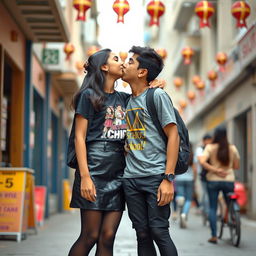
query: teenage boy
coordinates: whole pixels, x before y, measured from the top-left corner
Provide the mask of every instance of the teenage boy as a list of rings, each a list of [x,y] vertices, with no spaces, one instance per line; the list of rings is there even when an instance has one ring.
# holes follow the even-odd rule
[[[157,89],[154,93],[154,103],[156,107],[159,120],[168,139],[167,146],[162,139],[147,110],[146,103],[146,98],[149,82],[155,79],[161,71],[163,67],[163,62],[161,58],[153,49],[146,47],[136,47],[134,45],[130,51],[133,55],[130,57],[128,62],[124,64],[122,79],[130,84],[132,91],[132,95],[127,106],[127,142],[129,150],[126,159],[126,168],[124,172],[123,184],[128,208],[128,213],[136,232],[138,242],[137,247],[139,256],[156,256],[156,252],[153,241],[156,243],[162,256],[176,256],[177,252],[176,248],[170,236],[169,231],[170,203],[173,198],[174,192],[173,180],[175,179],[174,172],[177,160],[179,144],[179,139],[173,107],[168,95],[162,89]]]

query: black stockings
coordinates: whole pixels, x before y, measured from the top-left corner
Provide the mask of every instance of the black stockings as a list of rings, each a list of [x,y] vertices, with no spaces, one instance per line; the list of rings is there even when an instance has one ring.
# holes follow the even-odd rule
[[[122,216],[122,212],[115,211],[107,212],[91,210],[81,210],[81,232],[79,237],[70,250],[68,256],[87,256],[92,248],[97,242],[97,247],[96,256],[113,256],[113,248],[115,236]]]

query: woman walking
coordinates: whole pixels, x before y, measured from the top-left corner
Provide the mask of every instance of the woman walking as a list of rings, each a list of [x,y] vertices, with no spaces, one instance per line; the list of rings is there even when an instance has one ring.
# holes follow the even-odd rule
[[[209,217],[211,232],[211,238],[207,241],[214,244],[218,243],[217,242],[217,234],[216,225],[217,217],[216,217],[218,197],[220,191],[222,191],[226,202],[228,205],[228,199],[227,194],[230,192],[234,192],[234,183],[235,179],[234,170],[239,168],[240,163],[240,159],[239,154],[235,145],[229,144],[227,137],[227,131],[225,127],[222,126],[215,129],[214,136],[212,144],[208,144],[205,149],[202,156],[200,158],[200,162],[203,166],[208,171],[206,176],[207,180],[207,186],[209,197],[210,208]]]
[[[193,162],[193,149],[191,143],[190,146],[190,152],[189,163],[189,167],[187,172],[181,175],[177,175],[176,178],[175,182],[176,188],[176,201],[177,205],[181,208],[180,213],[180,227],[182,228],[186,228],[187,226],[187,221],[190,208],[193,197],[193,191],[195,186],[196,174],[196,168],[194,163]]]

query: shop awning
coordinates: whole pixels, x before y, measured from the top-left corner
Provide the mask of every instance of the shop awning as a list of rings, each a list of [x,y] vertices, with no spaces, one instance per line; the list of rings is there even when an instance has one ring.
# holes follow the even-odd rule
[[[5,6],[16,22],[29,40],[31,40],[34,42],[69,42],[69,34],[68,30],[62,11],[59,0],[2,0]]]
[[[52,77],[55,88],[56,87],[63,97],[66,104],[70,106],[70,104],[75,93],[76,92],[78,91],[79,87],[77,78],[77,74],[72,72],[64,72],[66,73],[55,74],[54,73]]]

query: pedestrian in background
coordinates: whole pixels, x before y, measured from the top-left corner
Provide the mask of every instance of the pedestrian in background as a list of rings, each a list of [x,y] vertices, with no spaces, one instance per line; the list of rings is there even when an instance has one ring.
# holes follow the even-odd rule
[[[204,218],[204,220],[207,220],[209,213],[209,202],[207,186],[207,181],[206,177],[207,171],[200,163],[199,161],[199,157],[202,155],[204,150],[206,146],[212,142],[212,136],[209,134],[205,134],[202,139],[202,146],[201,144],[198,148],[197,146],[194,157],[194,163],[195,163],[197,168],[197,172],[199,175],[201,183],[202,191],[201,201],[200,204],[202,212],[202,214]]]
[[[193,157],[194,158],[192,145],[190,142],[190,149],[189,166],[188,171],[181,175],[177,175],[175,179],[176,191],[176,200],[177,204],[180,209],[180,227],[182,228],[186,228],[187,226],[188,215],[193,197],[197,172],[196,167],[193,161]]]
[[[237,148],[233,145],[228,142],[227,135],[227,131],[224,126],[220,126],[215,129],[212,143],[207,145],[204,150],[203,155],[199,158],[201,163],[203,167],[207,169],[207,187],[208,191],[210,208],[209,217],[211,232],[211,238],[207,241],[214,244],[218,243],[217,242],[217,229],[216,225],[217,219],[216,215],[217,209],[218,196],[220,191],[222,191],[226,202],[228,205],[228,198],[227,194],[230,192],[234,192],[234,183],[235,179],[234,170],[239,169],[240,163],[240,157]]]

